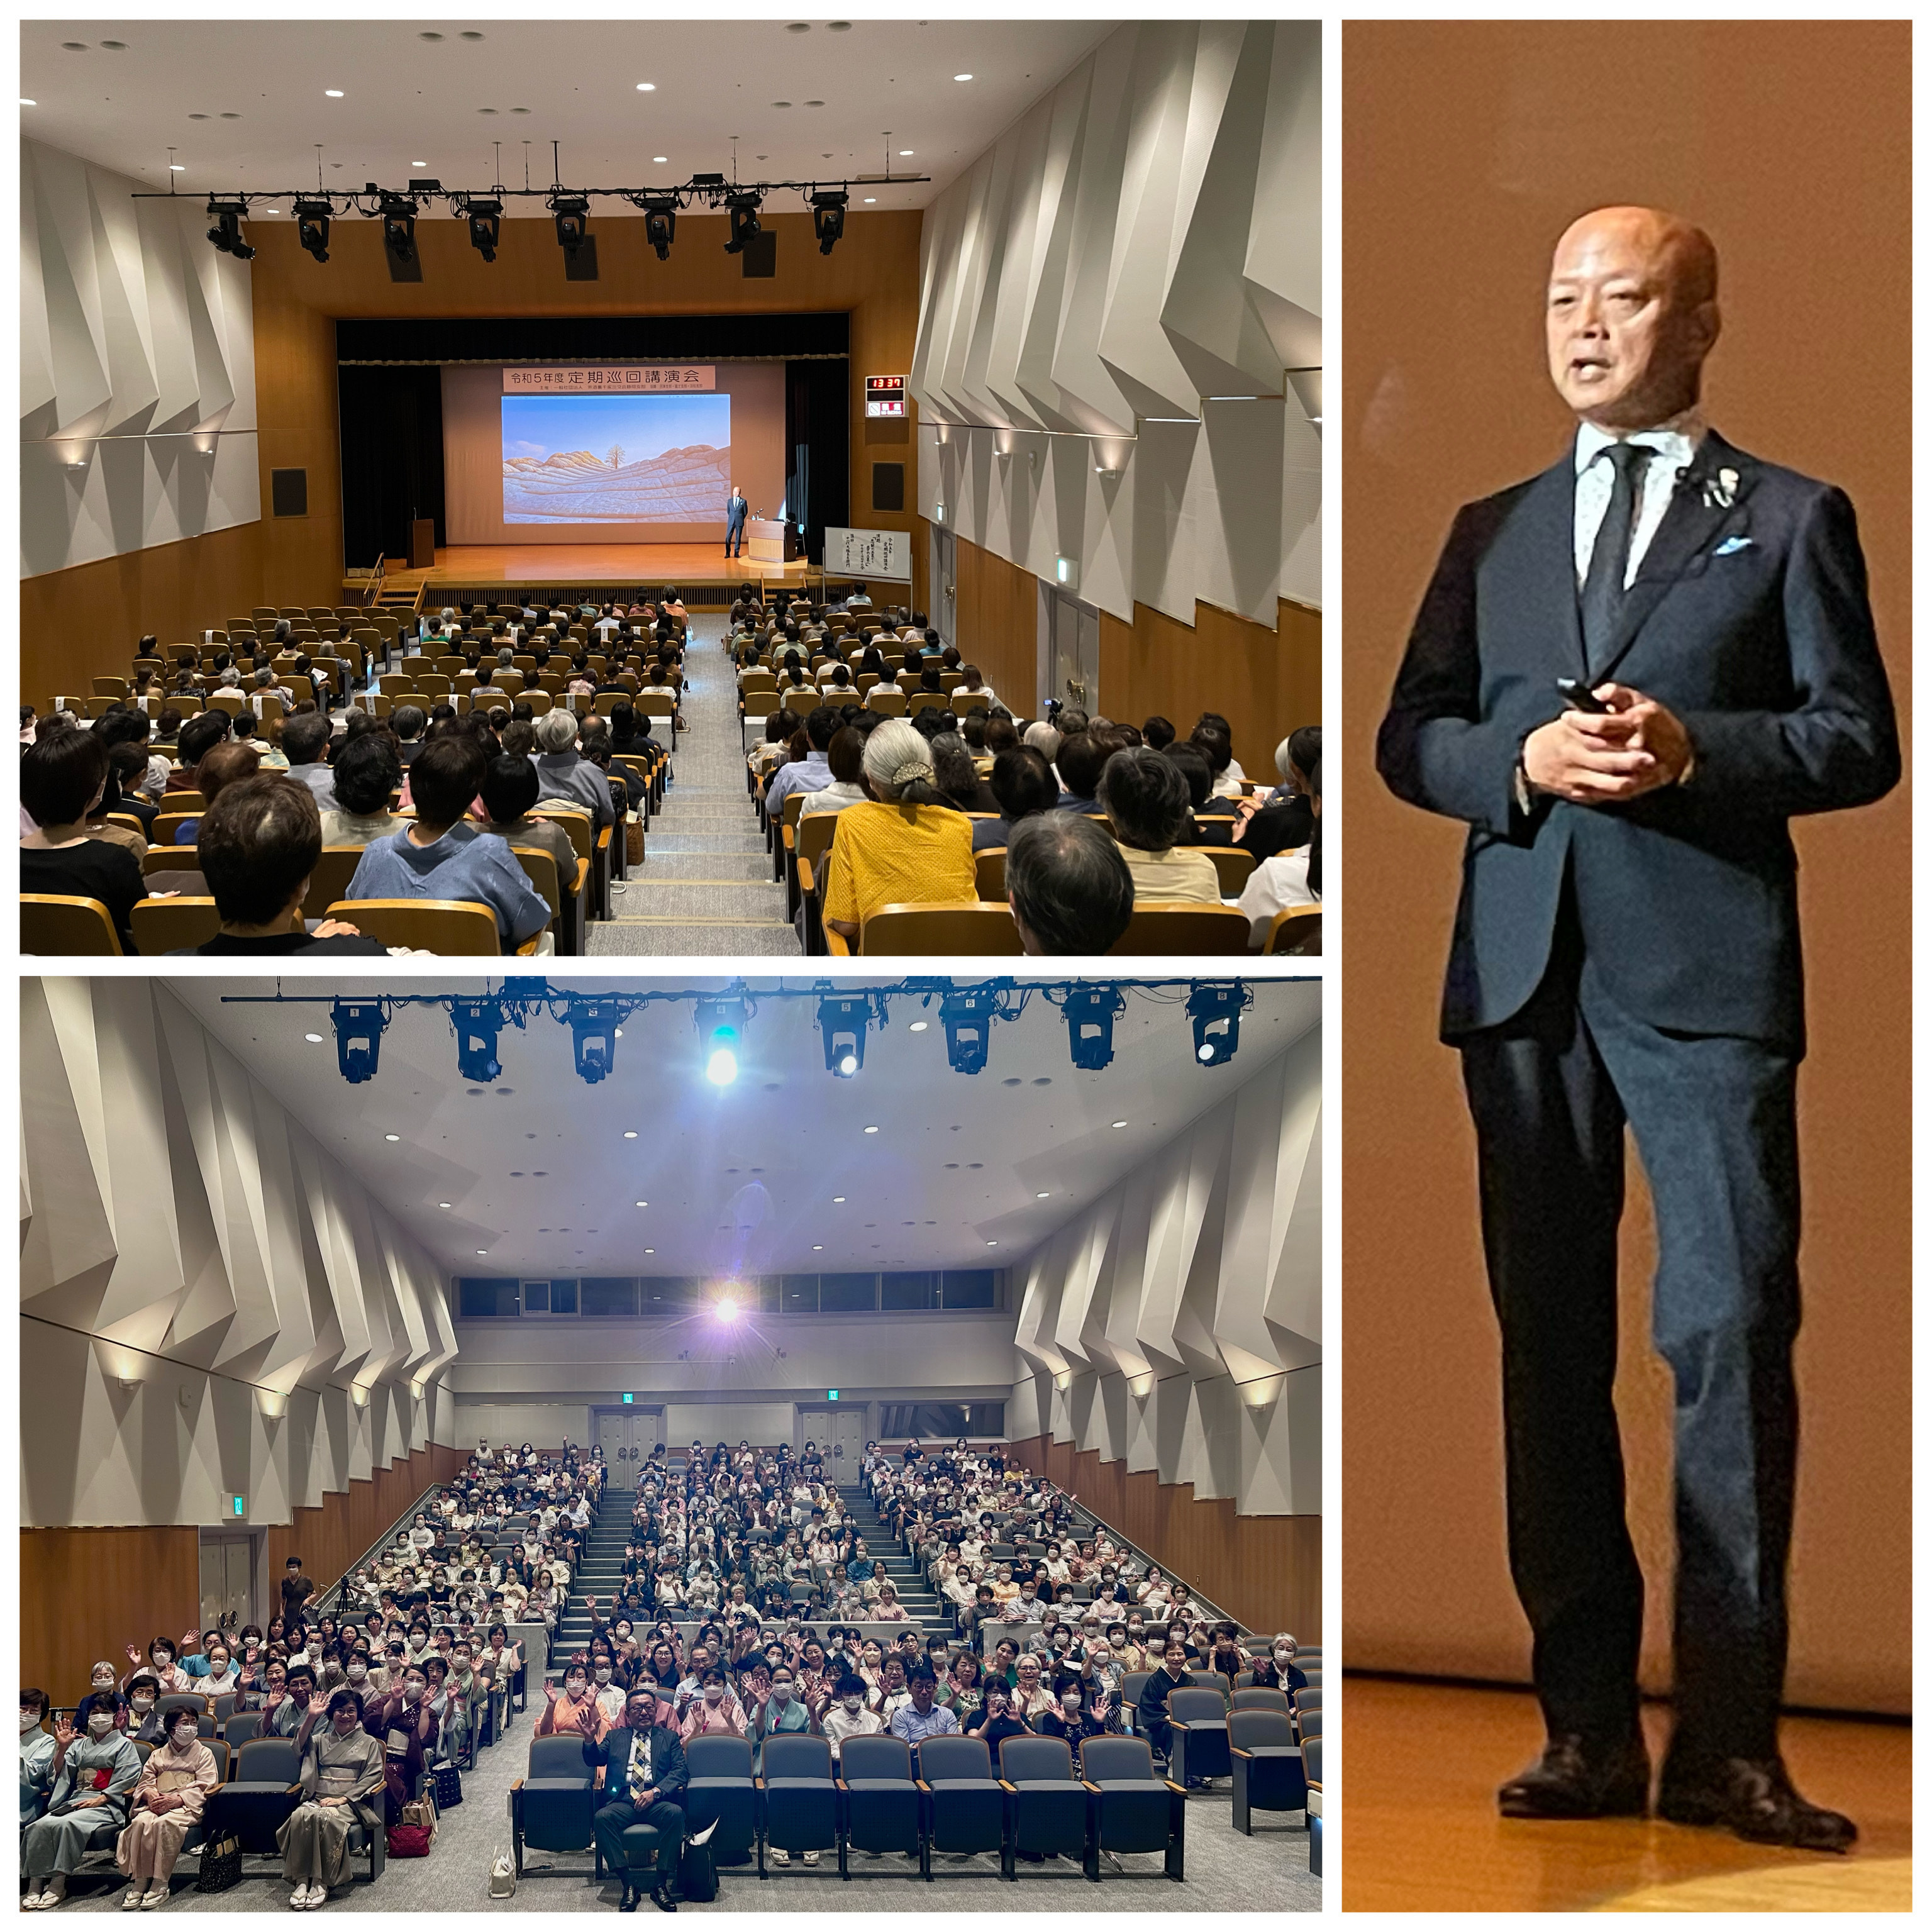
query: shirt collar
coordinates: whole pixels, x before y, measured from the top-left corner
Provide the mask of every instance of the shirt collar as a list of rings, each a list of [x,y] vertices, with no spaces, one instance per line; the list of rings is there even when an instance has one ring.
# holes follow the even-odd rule
[[[1575,472],[1579,476],[1584,473],[1602,452],[1622,440],[1656,449],[1666,462],[1680,468],[1690,464],[1708,430],[1699,406],[1695,405],[1656,427],[1618,437],[1588,422],[1579,423],[1574,452]]]

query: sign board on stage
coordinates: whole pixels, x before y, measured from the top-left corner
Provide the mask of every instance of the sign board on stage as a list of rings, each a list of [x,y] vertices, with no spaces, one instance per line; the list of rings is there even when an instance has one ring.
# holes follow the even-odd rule
[[[907,376],[868,376],[866,379],[866,416],[869,418],[902,418],[905,416]]]
[[[911,576],[910,537],[906,532],[856,530],[828,526],[824,532],[824,570],[830,574],[910,581]]]
[[[636,365],[556,366],[503,369],[504,394],[634,394],[714,392],[716,386],[715,365]]]

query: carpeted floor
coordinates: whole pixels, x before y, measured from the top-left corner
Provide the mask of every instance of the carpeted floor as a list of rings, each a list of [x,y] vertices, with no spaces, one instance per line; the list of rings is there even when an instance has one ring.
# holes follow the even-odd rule
[[[1000,1880],[995,1857],[935,1858],[934,1883],[921,1884],[902,1858],[851,1855],[850,1882],[841,1882],[831,1851],[815,1870],[799,1863],[760,1884],[754,1864],[722,1872],[719,1898],[711,1906],[682,1906],[681,1912],[1252,1912],[1321,1910],[1322,1885],[1307,1873],[1307,1834],[1298,1814],[1257,1820],[1252,1839],[1233,1831],[1228,1785],[1222,1781],[1188,1800],[1185,1883],[1166,1881],[1157,1854],[1102,1859],[1102,1882],[1096,1887],[1060,1861],[1022,1868],[1017,1885]],[[389,1860],[379,1886],[362,1880],[338,1892],[324,1912],[614,1911],[620,1894],[616,1882],[594,1882],[590,1857],[530,1852],[514,1899],[493,1904],[488,1897],[488,1870],[496,1848],[509,1849],[508,1790],[526,1768],[534,1712],[525,1712],[464,1779],[465,1802],[446,1814],[428,1858]],[[250,1858],[240,1885],[212,1896],[194,1891],[195,1859],[184,1858],[164,1913],[286,1911],[290,1891],[272,1858]],[[118,1910],[125,1886],[108,1869],[98,1867],[77,1880],[62,1912]],[[659,1916],[646,1901],[643,1917]]]
[[[734,676],[719,647],[724,620],[721,616],[694,616],[686,658],[687,730],[680,736],[663,809],[648,830],[646,859],[613,893],[613,919],[592,922],[587,942],[592,956],[801,957],[800,945],[784,915],[784,888],[772,880],[772,866],[746,785]]]

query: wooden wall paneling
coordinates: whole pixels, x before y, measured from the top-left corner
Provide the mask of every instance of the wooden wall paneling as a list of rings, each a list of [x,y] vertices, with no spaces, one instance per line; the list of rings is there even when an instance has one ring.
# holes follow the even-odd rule
[[[1196,1498],[1192,1484],[1162,1484],[1154,1471],[1130,1472],[1124,1460],[1102,1461],[1097,1451],[1078,1451],[1072,1443],[1037,1437],[1008,1444],[1010,1459],[1060,1485],[1173,1574],[1252,1630],[1292,1631],[1303,1643],[1319,1643],[1322,1633],[1322,1520],[1318,1516],[1240,1515],[1231,1498]]]
[[[1038,580],[1030,573],[961,538],[956,543],[956,626],[962,662],[977,665],[983,679],[1018,718],[1033,716],[1037,698]]]
[[[20,1533],[20,1624],[19,1665],[21,1685],[44,1689],[57,1704],[70,1707],[88,1691],[90,1666],[98,1660],[113,1660],[119,1675],[128,1670],[124,1648],[130,1642],[143,1648],[159,1634],[176,1639],[200,1616],[198,1537],[194,1527],[141,1526],[121,1528],[23,1528]]]

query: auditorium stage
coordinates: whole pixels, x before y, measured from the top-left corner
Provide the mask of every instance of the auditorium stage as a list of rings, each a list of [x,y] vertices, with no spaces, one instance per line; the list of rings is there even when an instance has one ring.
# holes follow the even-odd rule
[[[726,556],[721,544],[680,544],[465,546],[439,548],[434,567],[417,570],[388,569],[385,581],[387,591],[424,587],[426,605],[483,599],[494,602],[507,592],[590,593],[584,601],[608,600],[619,593],[677,587],[687,604],[728,604],[746,584],[799,588],[820,580],[820,572],[802,560],[788,564]]]
[[[1798,1790],[1816,1802],[1844,1810],[1859,1825],[1861,1840],[1850,1857],[1834,1858],[1748,1844],[1726,1834],[1635,1819],[1571,1824],[1502,1820],[1496,1813],[1495,1788],[1534,1756],[1543,1739],[1540,1714],[1531,1695],[1346,1676],[1334,1724],[1346,1742],[1336,1823],[1346,1911],[1780,1910],[1908,1911],[1910,1907],[1911,1733],[1908,1726],[1815,1718],[1786,1720],[1784,1752]],[[1645,1720],[1654,1760],[1660,1761],[1668,1713],[1647,1706]]]

